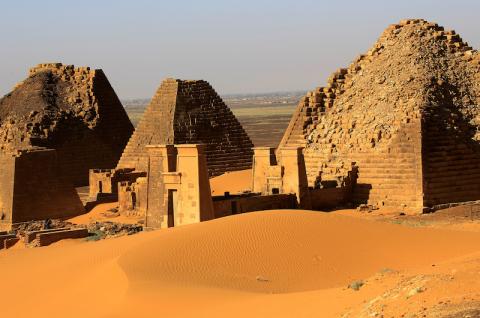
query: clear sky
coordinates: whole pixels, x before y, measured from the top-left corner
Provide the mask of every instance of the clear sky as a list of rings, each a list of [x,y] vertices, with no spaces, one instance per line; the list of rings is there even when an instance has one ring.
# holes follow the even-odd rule
[[[423,18],[455,30],[474,48],[478,48],[480,39],[480,0],[357,0],[328,1],[318,0],[245,0],[241,1],[217,0],[172,0],[164,1],[133,0],[129,1],[115,0],[1,0],[0,36],[0,94],[8,93],[15,83],[25,78],[29,67],[44,62],[60,62],[103,69],[120,98],[150,98],[163,78],[206,79],[221,94],[270,92],[293,90],[308,90],[324,84],[330,73],[338,68],[347,66],[357,55],[366,51],[388,25],[404,18]]]

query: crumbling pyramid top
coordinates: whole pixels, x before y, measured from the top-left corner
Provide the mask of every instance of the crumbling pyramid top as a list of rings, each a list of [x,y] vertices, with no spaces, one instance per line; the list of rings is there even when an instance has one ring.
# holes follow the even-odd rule
[[[31,145],[50,146],[48,141],[67,124],[77,123],[89,128],[94,129],[101,125],[112,124],[108,121],[120,121],[125,128],[127,134],[134,130],[118,98],[108,82],[102,70],[93,70],[88,67],[76,67],[59,63],[48,63],[39,65],[30,69],[28,78],[16,85],[13,91],[4,96],[0,101],[0,149],[16,148]],[[113,120],[107,117],[116,116]]]
[[[140,171],[146,171],[146,167],[148,155],[144,146],[152,144],[178,144],[197,143],[206,144],[206,152],[210,175],[216,175],[229,171],[247,169],[251,167],[253,144],[241,125],[228,107],[222,100],[208,82],[201,80],[166,79],[161,84],[151,101],[124,151],[116,168],[134,168]]]
[[[310,92],[302,99],[280,145],[298,145],[328,152],[332,155],[358,147],[359,149],[374,148],[389,140],[399,128],[402,122],[442,102],[442,91],[455,89],[455,93],[452,101],[459,112],[475,123],[480,123],[479,110],[477,106],[480,55],[465,43],[455,31],[446,31],[438,24],[419,19],[409,19],[388,27],[375,44],[367,53],[358,57],[348,68],[336,71],[329,79],[327,87],[320,87]],[[473,137],[478,139],[478,133]]]
[[[59,163],[76,174],[75,179],[80,178],[85,182],[88,177],[88,164],[92,167],[113,167],[133,130],[133,127],[121,103],[102,70],[93,70],[88,67],[76,67],[59,63],[40,64],[31,69],[28,78],[15,86],[14,90],[0,99],[0,150],[6,152],[36,146],[58,149]]]

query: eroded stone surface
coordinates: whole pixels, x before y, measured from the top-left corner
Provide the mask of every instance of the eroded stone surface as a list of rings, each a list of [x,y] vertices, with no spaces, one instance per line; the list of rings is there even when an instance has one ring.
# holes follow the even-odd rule
[[[122,105],[102,70],[93,70],[87,67],[77,67],[56,63],[41,64],[31,69],[28,78],[16,86],[14,90],[0,99],[0,150],[6,152],[37,146],[56,149],[61,172],[76,185],[88,185],[88,169],[93,167],[104,168],[113,168],[120,157],[121,153],[133,131],[133,127]]]
[[[359,169],[355,198],[357,202],[374,204],[380,206],[405,207],[418,210],[425,206],[478,199],[480,191],[480,158],[478,150],[480,114],[478,103],[480,96],[478,85],[480,55],[466,43],[453,31],[446,31],[437,24],[418,19],[402,21],[387,28],[372,48],[365,54],[358,57],[348,68],[339,70],[330,76],[327,87],[320,87],[310,92],[301,100],[284,136],[280,146],[305,146],[305,158],[310,186],[321,187],[321,182],[330,180],[341,184],[353,162]]]

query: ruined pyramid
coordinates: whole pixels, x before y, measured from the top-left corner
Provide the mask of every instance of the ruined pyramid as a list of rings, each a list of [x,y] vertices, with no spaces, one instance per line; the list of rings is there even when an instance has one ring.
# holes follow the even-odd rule
[[[320,87],[308,93],[300,102],[279,146],[304,146],[305,158],[310,187],[341,186],[347,175],[353,168],[358,169],[357,185],[354,191],[354,202],[419,211],[442,204],[480,199],[480,106],[480,54],[465,43],[455,31],[445,31],[443,27],[417,18],[403,21],[387,28],[372,48],[364,55],[359,56],[347,69],[340,69],[331,76],[326,87]]]
[[[63,65],[59,62],[50,64],[41,64],[31,69],[28,78],[16,86],[14,90],[0,99],[0,152],[11,152],[36,146],[49,148],[57,150],[58,163],[63,175],[76,185],[88,185],[88,170],[93,167],[106,168],[113,168],[118,160],[133,130],[133,127],[121,103],[102,70],[92,70],[87,67],[76,68],[72,65]]]
[[[253,144],[239,122],[228,107],[222,100],[208,82],[201,80],[190,80],[166,79],[161,84],[146,110],[135,131],[128,143],[116,168],[133,168],[138,171],[147,171],[148,155],[145,146],[152,144],[193,144],[200,143],[206,145],[207,162],[210,176],[215,176],[226,172],[251,168],[253,151],[252,150]]]

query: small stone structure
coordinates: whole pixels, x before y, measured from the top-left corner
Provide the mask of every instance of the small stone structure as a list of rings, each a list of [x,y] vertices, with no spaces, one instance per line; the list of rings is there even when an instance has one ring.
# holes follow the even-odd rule
[[[93,167],[104,168],[114,168],[133,131],[133,127],[121,103],[102,70],[93,70],[88,67],[76,67],[59,63],[40,64],[31,69],[28,78],[16,86],[14,90],[0,99],[0,151],[13,151],[33,146],[44,147],[57,150],[58,163],[62,174],[76,186],[88,185],[88,170]]]
[[[193,144],[183,144],[181,145],[147,145],[146,150],[148,155],[146,165],[149,169],[144,173],[140,174],[133,170],[120,170],[109,172],[92,173],[91,178],[95,185],[103,181],[99,179],[102,177],[108,185],[108,189],[116,188],[107,182],[116,182],[117,186],[120,212],[129,215],[145,215],[145,227],[158,228],[164,228],[193,223],[214,218],[213,208],[208,175],[207,161],[205,153],[205,146]]]
[[[65,239],[73,239],[84,238],[89,235],[87,228],[77,228],[75,229],[67,229],[59,231],[53,231],[37,233],[36,238],[34,242],[35,246],[40,246],[38,247],[46,246]]]
[[[9,243],[19,239],[17,237],[15,234],[7,234],[6,232],[2,232],[1,234],[0,232],[0,250],[3,249],[7,249],[9,248],[11,243]]]
[[[205,146],[201,145],[151,145],[147,147],[149,155],[149,162],[148,181],[146,182],[147,190],[146,227],[162,228],[194,223],[215,218],[214,214],[210,188],[205,150]]]
[[[44,229],[40,230],[30,231],[24,233],[23,238],[23,242],[26,244],[24,245],[29,245],[33,243],[38,238],[38,234],[49,233],[61,231],[69,230],[69,228],[64,227],[62,228]]]
[[[146,171],[136,171],[132,168],[128,169],[91,169],[89,176],[89,195],[90,199],[97,202],[101,202],[103,198],[107,197],[108,198],[112,196],[116,198],[118,195],[120,182],[122,187],[126,187],[130,183],[136,182],[140,178],[146,176]]]
[[[12,224],[52,218],[61,218],[78,215],[84,212],[83,206],[72,184],[60,173],[57,161],[57,154],[55,150],[42,148],[30,148],[11,153],[0,153],[0,197],[0,228],[10,229]]]
[[[311,209],[311,204],[307,179],[303,154],[302,147],[288,147],[280,148],[276,155],[274,149],[269,147],[254,147],[253,180],[253,186],[252,188],[254,193],[261,193],[262,195],[283,194],[295,194],[297,198],[298,207],[305,209]]]
[[[323,186],[320,188],[309,187],[307,178],[306,169],[303,152],[303,147],[284,147],[276,150],[268,147],[255,147],[254,152],[253,177],[253,192],[263,195],[261,197],[279,194],[291,194],[295,195],[296,203],[292,208],[296,208],[320,210],[331,209],[340,206],[348,205],[352,200],[353,190],[356,184],[357,173],[356,166],[352,165],[349,171],[346,172],[347,176],[341,184],[324,182],[320,178],[316,180]],[[271,200],[270,201],[271,206],[276,206]]]
[[[11,237],[13,238],[8,238],[4,240],[4,249],[8,249],[12,247],[17,243],[18,243],[20,239],[17,237]]]
[[[439,204],[469,201],[480,199],[480,108],[476,106],[480,103],[480,91],[477,85],[480,79],[480,54],[466,43],[453,31],[447,31],[437,24],[418,19],[402,21],[387,28],[372,48],[364,55],[359,56],[348,68],[336,71],[329,79],[327,87],[320,87],[308,93],[300,102],[279,146],[305,147],[304,153],[309,186],[315,189],[331,188],[348,184],[353,164],[358,170],[358,178],[354,187],[352,199],[353,203],[399,208],[407,212],[417,213]]]

